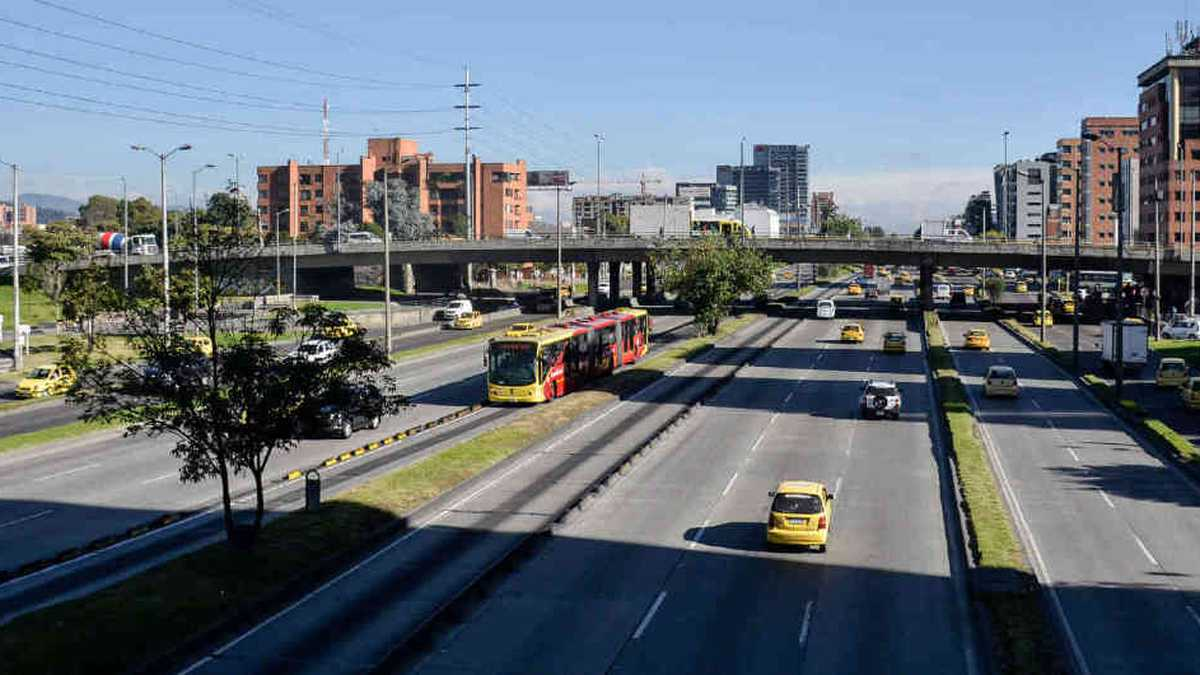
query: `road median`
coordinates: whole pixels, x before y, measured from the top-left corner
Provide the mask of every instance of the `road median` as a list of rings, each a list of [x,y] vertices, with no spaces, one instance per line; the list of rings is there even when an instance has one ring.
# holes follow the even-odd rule
[[[965,387],[955,366],[936,312],[925,311],[924,321],[929,363],[958,483],[961,512],[965,521],[970,562],[970,591],[975,603],[981,629],[987,639],[991,660],[998,672],[1013,673],[1065,671],[1058,653],[1057,640],[1036,579],[1032,573],[995,475]]]
[[[292,512],[266,524],[253,551],[242,551],[219,543],[172,560],[94,594],[20,616],[0,630],[0,660],[10,672],[109,672],[172,665],[172,655],[185,653],[253,624],[408,526],[411,516],[425,505],[552,434],[585,413],[635,392],[759,317],[751,315],[728,321],[718,336],[680,341],[639,365],[612,376],[590,389],[523,412],[508,423],[336,496],[315,513]]]

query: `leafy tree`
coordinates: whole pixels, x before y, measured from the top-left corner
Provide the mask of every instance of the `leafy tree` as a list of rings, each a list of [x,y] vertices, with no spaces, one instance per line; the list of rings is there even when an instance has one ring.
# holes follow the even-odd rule
[[[863,228],[863,232],[867,237],[876,238],[881,238],[886,237],[886,232],[882,226],[868,226]]]
[[[63,359],[76,370],[79,379],[68,395],[68,403],[81,407],[83,419],[124,424],[127,435],[167,436],[176,441],[170,453],[180,461],[180,479],[186,482],[219,481],[227,538],[236,545],[252,545],[261,526],[264,510],[263,479],[272,456],[296,447],[295,428],[323,401],[350,384],[370,379],[390,392],[392,380],[379,374],[391,365],[381,346],[367,341],[363,330],[340,340],[340,349],[331,363],[315,364],[282,355],[268,340],[293,327],[305,338],[325,333],[345,318],[318,305],[307,305],[301,313],[281,309],[269,320],[267,333],[251,332],[229,335],[221,309],[222,299],[239,291],[254,267],[253,256],[261,252],[256,231],[227,222],[205,230],[198,262],[201,275],[200,302],[182,306],[173,318],[172,331],[164,331],[159,294],[126,296],[119,310],[136,355],[110,352],[101,347],[89,353],[78,340],[68,340]],[[253,477],[256,494],[253,524],[236,525],[230,489],[232,479],[245,471]],[[183,336],[197,333],[206,336],[214,346],[212,358],[201,358]],[[394,412],[402,403],[401,397],[388,396],[381,412]],[[174,285],[188,286],[186,271]]]
[[[453,216],[450,223],[449,234],[457,237],[466,238],[468,234],[469,230],[468,220],[465,214],[459,213]]]
[[[75,322],[86,338],[86,347],[88,352],[94,351],[97,343],[96,318],[103,313],[119,309],[122,303],[121,293],[113,286],[110,271],[106,268],[91,265],[68,276],[62,295],[62,315],[65,320]]]
[[[629,217],[606,212],[603,214],[604,220],[604,226],[603,231],[605,235],[623,235],[629,233]]]
[[[828,236],[839,237],[860,237],[863,233],[863,226],[860,219],[843,215],[839,213],[835,213],[822,223],[822,229],[821,234]]]
[[[73,223],[63,221],[49,224],[44,230],[34,230],[30,236],[28,256],[31,263],[31,275],[34,280],[51,299],[55,305],[57,315],[61,316],[60,301],[67,275],[67,266],[86,256],[93,247],[93,239]]]
[[[121,222],[121,216],[120,201],[104,195],[92,195],[85,204],[79,207],[79,217],[82,224],[89,229],[98,230],[110,229]]]
[[[1003,278],[995,276],[990,276],[984,280],[984,288],[987,293],[989,299],[993,302],[1000,302],[1006,289]]]
[[[388,199],[389,203],[388,218],[393,235],[401,239],[419,239],[431,236],[434,230],[432,218],[419,210],[419,198],[415,189],[408,186],[402,178],[395,176],[387,178]],[[384,188],[382,181],[374,181],[368,191],[367,202],[374,215],[375,223],[382,225],[384,220],[383,202]]]
[[[659,258],[658,265],[663,268],[665,287],[693,306],[696,321],[703,333],[715,333],[721,321],[728,313],[730,305],[743,294],[759,295],[766,292],[771,283],[771,260],[761,253],[738,242],[730,242],[722,237],[713,236],[701,239],[691,246]]]
[[[362,209],[360,200],[361,196],[345,190],[343,185],[340,181],[335,183],[335,188],[326,190],[327,197],[325,207],[329,213],[334,214],[334,219],[336,224],[338,209],[338,195],[341,194],[341,221],[343,225],[343,232],[349,231],[346,224],[357,224],[362,222]]]
[[[256,215],[243,200],[234,195],[223,192],[216,192],[211,195],[206,206],[205,220],[211,223],[235,224],[239,227],[246,228],[253,228],[257,220]]]

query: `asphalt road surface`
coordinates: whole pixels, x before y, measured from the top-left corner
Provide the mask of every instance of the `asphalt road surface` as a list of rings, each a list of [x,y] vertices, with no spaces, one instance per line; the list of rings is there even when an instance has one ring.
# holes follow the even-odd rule
[[[0,456],[0,569],[10,569],[146,522],[162,514],[201,508],[215,503],[220,494],[216,480],[181,485],[178,473],[179,463],[169,452],[174,442],[169,438],[123,437],[116,431],[53,446]],[[483,345],[473,344],[448,349],[401,363],[394,372],[400,390],[409,394],[416,405],[384,420],[378,431],[359,430],[351,439],[313,439],[301,441],[294,450],[274,457],[267,477],[276,478],[293,469],[309,467],[333,455],[433,419],[481,400],[484,394]],[[653,330],[662,333],[691,319],[684,316],[656,316]],[[249,475],[233,479],[233,491],[238,494],[253,488]],[[405,444],[401,444],[389,452],[404,452]]]
[[[944,504],[942,451],[932,441],[930,396],[917,328],[901,319],[866,318],[867,343],[847,346],[837,342],[841,325],[857,315],[854,302],[840,302],[837,321],[805,320],[701,409],[700,413],[577,520],[560,529],[542,552],[509,577],[465,623],[450,632],[415,669],[424,673],[581,673],[978,672],[962,584],[956,514]],[[781,479],[820,479],[836,492],[828,553],[766,551],[762,533],[770,492]],[[858,397],[866,377],[897,381],[906,403],[900,421],[859,420]],[[879,352],[884,330],[908,330],[908,353],[901,356]]]
[[[1050,589],[1051,612],[1059,618],[1079,673],[1200,673],[1200,493],[1194,483],[1138,445],[1115,418],[1081,391],[1048,360],[1032,352],[1004,330],[991,325],[991,352],[951,351],[975,405],[1004,490],[1015,509],[1018,527],[1042,583]],[[1015,368],[1023,388],[1019,399],[988,400],[982,397],[982,377],[991,364],[1007,364]],[[981,323],[948,321],[943,324],[953,346],[960,344],[962,332]]]

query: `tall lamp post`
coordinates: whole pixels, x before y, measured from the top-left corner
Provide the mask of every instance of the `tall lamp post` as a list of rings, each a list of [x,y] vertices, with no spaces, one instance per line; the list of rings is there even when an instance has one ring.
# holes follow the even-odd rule
[[[606,214],[602,213],[601,208],[601,147],[604,137],[601,133],[594,133],[593,136],[596,141],[597,163],[597,176],[596,180],[597,192],[597,216],[596,233],[600,236],[604,236],[604,222]]]
[[[1002,187],[1003,193],[1001,202],[1004,209],[1004,218],[1000,219],[1002,228],[1002,240],[1008,240],[1008,234],[1009,224],[1007,215],[1008,211],[1007,207],[1009,190],[1008,183],[1008,138],[1011,132],[1005,129],[1002,133],[1004,148],[1004,160],[1002,178]]]
[[[744,192],[744,148],[746,140],[744,136],[740,139],[739,152],[739,190],[738,194],[739,208],[739,218],[743,227],[745,227],[744,208],[745,203]]]
[[[384,308],[385,330],[385,352],[390,356],[393,344],[393,333],[391,295],[392,290],[391,283],[390,248],[391,239],[390,226],[390,205],[387,168],[383,168],[383,192],[384,230]],[[468,268],[468,288],[470,285],[470,272]],[[470,230],[473,234],[473,223]]]
[[[127,294],[129,286],[129,243],[128,220],[128,201],[127,182],[125,177],[121,175],[122,193],[123,219],[123,233],[122,247],[123,269],[123,289]]]
[[[199,288],[199,235],[198,220],[196,202],[196,186],[198,174],[208,169],[216,168],[216,164],[206,164],[191,171],[192,180],[191,193],[191,206],[193,226],[192,234],[193,240],[193,256],[194,298],[197,309],[199,306],[199,299],[200,295]]]
[[[281,231],[280,230],[280,216],[289,213],[290,208],[285,208],[276,212],[275,217],[275,247],[276,269],[276,295],[282,295],[281,267],[280,246]]]
[[[165,172],[166,163],[169,158],[178,152],[192,149],[191,144],[184,144],[174,148],[168,152],[160,153],[144,145],[132,145],[131,150],[148,152],[158,158],[160,162],[160,191],[162,226],[162,243],[161,250],[162,254],[164,279],[163,283],[164,301],[163,315],[164,319],[164,332],[170,333],[170,275],[169,252],[169,237],[167,215]]]
[[[557,309],[556,314],[557,318],[561,319],[563,315],[562,282],[563,278],[562,247],[562,231],[560,199],[561,192],[564,186],[555,184],[556,204],[556,234],[557,242],[556,247],[557,269],[556,278],[557,294],[556,305]],[[566,188],[569,192],[576,183],[568,180],[565,185]]]
[[[14,330],[14,370],[18,372],[23,370],[23,347],[20,329],[20,267],[21,263],[20,244],[19,167],[16,163],[12,163],[0,160],[0,163],[10,167],[12,171],[12,196],[14,213],[13,226],[13,322]]]

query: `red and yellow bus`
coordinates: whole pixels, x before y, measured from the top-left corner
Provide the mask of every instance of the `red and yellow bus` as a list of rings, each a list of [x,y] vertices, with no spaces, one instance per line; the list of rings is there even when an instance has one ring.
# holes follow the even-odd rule
[[[497,403],[537,403],[547,401],[580,389],[590,380],[608,375],[623,365],[631,364],[644,357],[649,350],[650,330],[649,316],[645,310],[623,308],[541,328],[532,334],[494,338],[489,343],[487,363],[488,400]]]

